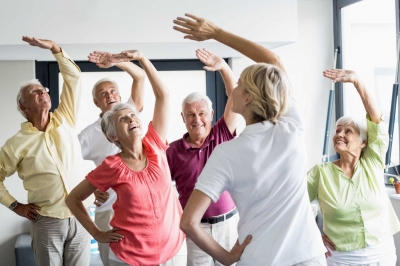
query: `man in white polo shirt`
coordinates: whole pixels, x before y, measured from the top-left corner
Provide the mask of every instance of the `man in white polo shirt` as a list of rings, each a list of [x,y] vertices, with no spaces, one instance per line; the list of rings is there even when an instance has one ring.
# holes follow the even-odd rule
[[[81,145],[82,155],[85,160],[92,160],[96,166],[100,165],[107,156],[114,155],[120,151],[117,146],[107,140],[102,131],[100,124],[102,115],[113,107],[117,103],[121,102],[118,86],[116,82],[107,78],[103,78],[94,85],[92,92],[94,104],[101,110],[100,116],[95,122],[84,129],[78,136]],[[108,68],[115,65],[132,76],[133,80],[131,91],[131,96],[128,100],[128,103],[132,104],[139,113],[143,108],[145,73],[141,68],[130,62],[125,62],[113,64],[107,61],[102,63],[96,63],[101,68]],[[96,199],[95,222],[100,230],[105,231],[112,229],[109,224],[113,214],[112,206],[117,197],[115,192],[110,189],[104,193],[98,190],[95,193]],[[105,266],[109,266],[109,243],[98,243],[101,260]],[[96,57],[107,52],[94,52],[89,55],[89,61],[94,62]]]

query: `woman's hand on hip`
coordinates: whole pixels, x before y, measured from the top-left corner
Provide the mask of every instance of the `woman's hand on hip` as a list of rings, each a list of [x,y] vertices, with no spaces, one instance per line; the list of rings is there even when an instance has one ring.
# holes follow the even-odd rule
[[[97,234],[93,236],[95,240],[101,243],[104,243],[117,242],[123,239],[124,237],[124,236],[115,232],[115,231],[120,230],[122,230],[118,228],[114,228],[108,231],[99,231]]]
[[[252,236],[250,235],[246,237],[242,244],[239,244],[239,239],[234,246],[231,250],[230,253],[230,257],[231,263],[230,263],[226,265],[230,265],[238,261],[240,261],[239,260],[247,245],[251,242],[252,238]]]

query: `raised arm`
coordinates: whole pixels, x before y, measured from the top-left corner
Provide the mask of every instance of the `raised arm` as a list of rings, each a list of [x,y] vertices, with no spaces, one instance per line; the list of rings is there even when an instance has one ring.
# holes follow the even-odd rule
[[[208,71],[219,71],[223,79],[225,86],[226,92],[228,99],[225,107],[224,116],[225,121],[232,135],[236,128],[239,115],[233,112],[232,112],[231,108],[233,103],[231,95],[233,90],[237,85],[234,75],[231,69],[227,63],[219,56],[204,48],[196,50],[196,55],[199,59],[202,62],[206,65],[204,69]]]
[[[82,202],[93,193],[97,189],[89,181],[84,180],[74,188],[67,197],[65,201],[68,207],[77,219],[88,232],[99,242],[105,243],[110,242],[117,242],[123,238],[123,235],[114,232],[119,228],[114,228],[108,231],[104,232],[99,230],[90,217],[84,206]]]
[[[274,65],[285,71],[279,57],[270,50],[256,43],[231,33],[220,28],[210,21],[187,13],[185,14],[189,18],[179,17],[173,21],[177,26],[172,27],[176,30],[185,34],[184,38],[198,41],[202,41],[210,39],[213,39],[226,45],[238,51],[247,57],[257,62],[261,62]]]
[[[143,69],[142,69],[131,62],[112,63],[108,61],[100,61],[100,58],[105,57],[111,57],[112,55],[111,53],[98,51],[93,51],[95,52],[90,53],[88,57],[89,61],[94,63],[101,68],[109,68],[115,66],[125,71],[131,76],[133,80],[131,88],[131,96],[137,110],[137,111],[141,112],[143,108],[144,98],[144,91],[145,79],[146,75]]]
[[[353,84],[357,91],[363,103],[364,107],[372,122],[379,124],[381,121],[382,113],[378,108],[370,92],[366,88],[362,81],[359,78],[356,72],[351,70],[335,69],[330,69],[332,70],[327,70],[323,72],[324,76],[330,79],[334,82],[353,83]]]
[[[80,99],[81,90],[80,85],[80,69],[56,43],[50,40],[31,38],[32,37],[23,36],[22,40],[28,43],[32,46],[34,46],[45,49],[49,49],[53,54],[58,63],[59,68],[64,80],[62,91],[60,98],[60,103],[56,110],[60,113],[66,118],[70,125],[74,127],[76,123],[76,119],[78,107]]]
[[[156,99],[155,103],[155,107],[153,117],[152,124],[154,128],[163,142],[165,142],[167,137],[168,130],[169,110],[169,93],[166,87],[163,83],[159,76],[157,71],[154,66],[149,59],[145,57],[142,53],[136,50],[131,50],[127,51],[124,51],[119,54],[113,54],[112,57],[105,57],[100,59],[100,61],[108,60],[113,63],[128,62],[132,60],[138,60],[141,65],[146,73],[148,78],[150,82]]]

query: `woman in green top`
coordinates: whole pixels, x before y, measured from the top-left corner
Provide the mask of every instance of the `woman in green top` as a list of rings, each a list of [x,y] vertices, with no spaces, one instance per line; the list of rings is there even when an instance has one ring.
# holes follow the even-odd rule
[[[396,253],[394,244],[393,235],[400,230],[400,225],[389,199],[383,181],[384,157],[387,151],[388,135],[382,127],[381,119],[382,115],[376,106],[372,97],[354,71],[333,69],[324,71],[324,76],[336,82],[353,83],[362,101],[367,114],[365,124],[364,120],[360,121],[347,117],[340,118],[336,124],[336,132],[333,138],[334,150],[341,155],[338,160],[314,166],[308,173],[308,190],[310,201],[318,199],[323,217],[323,241],[328,250],[326,254],[328,265],[380,265],[384,266],[395,265],[396,261]]]

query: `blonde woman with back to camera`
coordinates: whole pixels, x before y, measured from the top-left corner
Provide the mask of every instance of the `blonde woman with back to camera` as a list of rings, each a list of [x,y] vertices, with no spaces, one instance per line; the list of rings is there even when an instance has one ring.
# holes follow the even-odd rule
[[[238,85],[232,92],[233,105],[231,110],[243,116],[246,122],[246,127],[239,137],[216,147],[199,177],[194,190],[184,210],[180,224],[182,229],[192,241],[222,264],[231,265],[237,261],[237,265],[326,265],[324,247],[308,201],[306,182],[304,131],[303,124],[296,102],[291,96],[290,85],[279,57],[271,51],[255,43],[221,29],[209,21],[186,13],[187,18],[179,17],[174,21],[176,30],[186,34],[185,38],[199,41],[213,39],[231,47],[257,62],[261,62],[248,67],[241,73]],[[228,191],[237,207],[240,217],[238,228],[239,238],[237,244],[229,251],[225,250],[200,227],[200,220],[212,201],[216,202],[223,191]]]
[[[323,217],[323,230],[325,234],[322,238],[328,250],[326,254],[328,266],[356,265],[371,266],[394,266],[396,262],[396,253],[393,236],[400,229],[400,225],[387,194],[383,179],[384,160],[388,145],[388,135],[381,120],[382,114],[377,108],[371,95],[354,71],[349,70],[331,69],[323,72],[324,76],[336,82],[352,83],[360,96],[366,112],[366,119],[358,120],[348,116],[340,118],[336,123],[336,132],[333,138],[334,149],[341,156],[338,160],[314,166],[308,173],[308,189],[310,201],[318,199]]]

